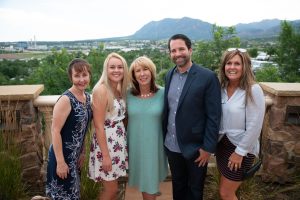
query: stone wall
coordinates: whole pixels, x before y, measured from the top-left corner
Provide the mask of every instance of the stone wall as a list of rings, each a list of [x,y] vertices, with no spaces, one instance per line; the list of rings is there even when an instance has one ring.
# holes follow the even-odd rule
[[[24,102],[23,107],[21,113],[21,130],[22,128],[20,144],[22,150],[22,154],[20,158],[22,165],[22,178],[26,184],[30,192],[34,194],[39,193],[44,190],[44,179],[41,173],[41,168],[43,164],[43,151],[41,119],[37,114],[37,109],[33,107],[33,101],[27,101],[29,102]]]
[[[10,137],[14,138],[13,142],[20,148],[21,152],[20,158],[22,166],[22,179],[29,191],[40,191],[42,186],[40,172],[43,161],[42,159],[43,155],[42,149],[43,147],[42,143],[40,119],[37,115],[36,107],[33,107],[33,102],[20,100],[21,101],[7,101],[1,102],[1,113],[9,113],[11,123],[9,125],[6,130],[2,130],[2,134],[5,134],[6,137]]]
[[[299,111],[294,113],[294,119],[290,123],[287,117],[287,109],[289,106],[300,107],[300,84],[286,83],[262,83],[261,85],[264,90],[265,95],[272,99],[273,104],[266,113],[264,124],[262,151],[263,153],[263,168],[262,177],[264,181],[283,183],[292,182],[295,177],[300,171],[300,124],[296,124],[300,121]]]
[[[41,176],[41,168],[43,164],[43,142],[41,121],[41,117],[38,113],[37,108],[33,104],[34,100],[42,90],[43,86],[39,85],[14,87],[6,86],[0,86],[0,93],[1,91],[0,100],[1,126],[1,133],[4,136],[13,138],[13,143],[19,147],[21,151],[20,159],[22,172],[21,173],[22,179],[29,194],[38,194],[44,192],[44,179],[42,174]]]

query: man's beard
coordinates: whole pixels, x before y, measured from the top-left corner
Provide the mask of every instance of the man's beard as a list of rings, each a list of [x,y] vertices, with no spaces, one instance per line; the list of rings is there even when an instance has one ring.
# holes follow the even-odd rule
[[[187,62],[188,63],[189,58],[185,56],[186,57],[179,57],[180,58],[180,62],[177,62],[178,57],[176,60],[175,59],[175,63],[178,67],[182,67],[186,66]]]

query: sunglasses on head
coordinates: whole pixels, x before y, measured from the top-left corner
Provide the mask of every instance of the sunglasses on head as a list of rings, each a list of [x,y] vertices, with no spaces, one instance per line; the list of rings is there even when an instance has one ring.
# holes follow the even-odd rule
[[[241,48],[228,48],[227,51],[230,52],[234,51],[238,51],[242,53],[248,52],[246,51],[248,50]]]

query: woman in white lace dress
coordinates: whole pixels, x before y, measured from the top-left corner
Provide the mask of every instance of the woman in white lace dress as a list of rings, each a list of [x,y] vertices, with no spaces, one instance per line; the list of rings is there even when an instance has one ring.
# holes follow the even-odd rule
[[[107,57],[104,63],[102,76],[93,89],[92,100],[92,106],[95,131],[93,135],[90,151],[89,168],[89,172],[88,176],[96,182],[102,182],[104,188],[100,195],[100,199],[111,200],[116,198],[118,187],[118,178],[126,175],[126,171],[128,167],[128,158],[126,136],[125,128],[122,120],[125,118],[125,101],[128,78],[128,68],[125,59],[117,53],[110,53]]]

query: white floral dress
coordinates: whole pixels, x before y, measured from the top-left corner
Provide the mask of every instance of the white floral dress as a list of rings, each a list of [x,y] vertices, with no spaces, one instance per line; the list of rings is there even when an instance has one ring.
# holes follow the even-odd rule
[[[93,135],[90,149],[89,166],[89,170],[88,177],[97,182],[104,180],[109,181],[115,180],[120,177],[126,175],[126,171],[128,168],[128,150],[127,145],[125,128],[122,120],[125,118],[125,104],[124,100],[120,99],[121,100],[114,99],[114,109],[113,113],[107,112],[104,124],[104,128],[106,136],[107,144],[109,152],[112,162],[112,170],[108,172],[103,170],[102,165],[103,156],[97,141],[95,133]]]

